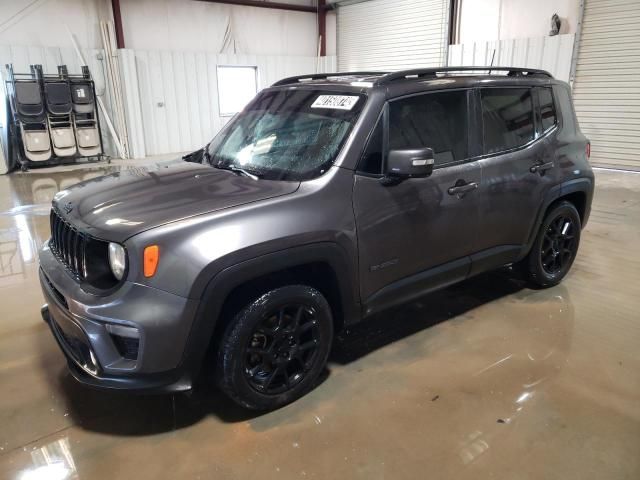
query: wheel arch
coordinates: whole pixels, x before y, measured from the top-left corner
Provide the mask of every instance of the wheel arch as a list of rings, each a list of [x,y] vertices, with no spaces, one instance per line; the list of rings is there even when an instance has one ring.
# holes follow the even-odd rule
[[[319,290],[327,299],[332,309],[334,320],[334,331],[338,331],[344,326],[359,320],[361,315],[357,281],[357,269],[343,248],[332,242],[321,242],[287,249],[254,257],[224,268],[211,278],[202,292],[200,306],[190,337],[189,346],[202,354],[198,355],[203,360],[205,354],[220,336],[234,310],[269,289],[291,283],[306,284]]]
[[[560,201],[569,201],[575,206],[579,213],[582,227],[583,229],[589,217],[593,192],[593,181],[588,178],[579,178],[562,183],[555,186],[549,190],[540,206],[533,226],[529,234],[527,243],[521,251],[518,259],[524,258],[530,250],[536,237],[538,231],[547,213]]]

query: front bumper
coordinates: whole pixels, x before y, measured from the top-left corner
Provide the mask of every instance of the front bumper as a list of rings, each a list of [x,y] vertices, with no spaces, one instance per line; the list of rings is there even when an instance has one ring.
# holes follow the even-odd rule
[[[40,282],[47,305],[42,309],[43,319],[47,322],[68,361],[71,372],[78,381],[89,386],[107,389],[147,392],[171,392],[189,390],[199,367],[193,360],[197,355],[188,348],[192,327],[198,307],[198,302],[142,285],[127,282],[116,292],[104,297],[96,296],[83,291],[79,284],[45,246],[40,253]],[[133,359],[123,357],[117,347],[114,338],[105,327],[110,324],[137,328],[140,335],[137,357]]]

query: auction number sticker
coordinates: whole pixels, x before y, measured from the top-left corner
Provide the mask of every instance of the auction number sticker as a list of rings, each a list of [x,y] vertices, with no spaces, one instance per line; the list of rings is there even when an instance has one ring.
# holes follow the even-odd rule
[[[322,108],[331,109],[350,110],[354,107],[360,97],[356,96],[336,95],[320,95],[314,102],[311,106],[311,108]]]

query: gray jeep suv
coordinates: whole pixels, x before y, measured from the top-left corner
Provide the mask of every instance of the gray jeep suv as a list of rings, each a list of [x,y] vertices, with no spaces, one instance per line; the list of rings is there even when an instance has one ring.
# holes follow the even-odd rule
[[[325,367],[335,332],[366,317],[488,270],[514,263],[539,287],[554,286],[567,274],[576,255],[581,232],[589,216],[594,180],[588,161],[590,145],[578,128],[568,85],[537,69],[482,68],[423,69],[390,73],[363,72],[315,75],[285,79],[264,90],[204,148],[174,163],[145,170],[123,171],[79,184],[56,194],[51,213],[51,237],[40,252],[40,278],[47,303],[42,312],[67,359],[73,376],[84,384],[113,390],[169,392],[189,390],[205,364],[222,390],[238,403],[250,409],[275,409],[309,392]]]

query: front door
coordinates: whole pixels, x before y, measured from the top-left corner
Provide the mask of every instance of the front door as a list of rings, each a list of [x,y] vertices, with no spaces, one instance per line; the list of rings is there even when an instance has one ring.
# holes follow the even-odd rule
[[[361,296],[368,314],[396,303],[408,300],[431,288],[464,279],[469,271],[470,261],[468,255],[473,252],[479,212],[475,193],[481,184],[481,168],[478,162],[468,162],[468,90],[458,90],[423,94],[389,102],[377,126],[372,133],[355,178],[353,201],[357,227],[361,289]],[[418,148],[429,147],[433,149],[435,162],[433,174],[429,177],[408,179],[396,184],[388,184],[384,180],[384,159],[388,150]]]

